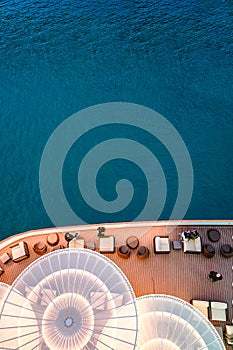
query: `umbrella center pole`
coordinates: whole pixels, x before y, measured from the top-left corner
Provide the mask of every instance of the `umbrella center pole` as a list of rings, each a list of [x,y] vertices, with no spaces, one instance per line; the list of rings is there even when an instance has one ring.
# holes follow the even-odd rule
[[[67,328],[72,327],[72,326],[74,323],[74,319],[71,317],[67,317],[64,322],[64,323]]]

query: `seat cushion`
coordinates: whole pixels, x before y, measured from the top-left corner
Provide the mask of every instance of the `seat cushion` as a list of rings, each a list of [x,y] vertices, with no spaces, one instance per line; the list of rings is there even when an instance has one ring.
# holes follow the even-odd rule
[[[116,307],[121,307],[123,303],[123,295],[122,295],[118,293],[111,293],[112,297]]]
[[[69,248],[84,248],[85,244],[85,243],[84,239],[80,238],[76,238],[72,239],[69,243]]]
[[[6,263],[11,259],[8,253],[5,253],[1,255],[0,258],[1,261],[4,265]]]
[[[226,325],[226,334],[231,337],[233,336],[233,325]]]
[[[106,296],[105,292],[90,292],[90,304],[93,309],[100,310],[105,310],[106,302]]]
[[[193,306],[199,310],[207,319],[208,317],[209,302],[208,301],[196,300],[192,300],[192,302],[191,302]]]
[[[115,237],[113,236],[106,236],[104,237],[100,237],[99,242],[99,248],[100,252],[113,253],[115,250]]]
[[[25,242],[18,242],[20,243],[16,245],[11,247],[12,259],[14,262],[20,261],[28,257],[29,256],[28,251],[28,250],[27,246]]]
[[[195,239],[184,239],[183,242],[183,248],[184,252],[185,252],[201,253],[202,249],[201,238],[199,237]]]
[[[159,253],[160,252],[170,252],[170,242],[168,237],[162,237],[156,236],[154,239],[154,248],[155,252]]]
[[[211,320],[222,321],[226,321],[226,314],[227,304],[223,302],[210,302],[211,312]]]

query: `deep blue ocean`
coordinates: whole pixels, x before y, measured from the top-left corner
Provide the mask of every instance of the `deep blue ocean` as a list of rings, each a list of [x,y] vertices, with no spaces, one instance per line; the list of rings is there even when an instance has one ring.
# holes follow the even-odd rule
[[[0,138],[1,142],[0,165],[0,239],[24,231],[53,225],[42,203],[39,186],[39,171],[41,156],[47,141],[55,129],[72,114],[93,105],[110,102],[130,102],[148,107],[163,115],[177,130],[183,139],[190,154],[194,172],[194,188],[191,202],[186,214],[185,219],[233,219],[233,71],[233,4],[231,0],[176,0],[172,1],[158,0],[101,0],[97,1],[61,0],[1,0],[0,5],[1,28],[0,33]],[[133,220],[146,199],[147,183],[142,171],[132,163],[121,159],[106,164],[97,180],[97,188],[103,197],[111,202],[115,197],[114,183],[127,176],[135,188],[135,195],[130,206],[119,213],[107,214],[92,210],[78,198],[76,175],[78,158],[102,140],[114,137],[114,131],[118,136],[136,140],[152,150],[160,161],[166,176],[168,192],[165,206],[159,219],[169,219],[178,189],[176,172],[170,156],[157,140],[131,127],[115,129],[110,126],[91,133],[77,142],[67,156],[63,177],[65,194],[70,204],[83,220],[89,223]],[[79,224],[79,222],[66,222],[64,217],[63,224]],[[56,195],[50,199],[56,203]],[[154,219],[152,211],[150,220]]]

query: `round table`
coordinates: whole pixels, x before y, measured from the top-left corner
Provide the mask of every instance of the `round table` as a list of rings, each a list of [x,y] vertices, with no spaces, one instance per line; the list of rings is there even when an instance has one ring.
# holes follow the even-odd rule
[[[136,249],[138,247],[139,243],[139,241],[137,237],[135,236],[131,236],[127,238],[126,242],[127,246],[131,249]]]
[[[215,249],[212,245],[208,244],[205,244],[204,247],[203,253],[205,257],[210,258],[212,258],[215,254]]]
[[[209,229],[207,232],[208,238],[210,241],[215,242],[219,241],[219,240],[221,236],[220,232],[216,229]]]
[[[58,244],[59,238],[59,237],[57,233],[50,233],[47,237],[47,242],[49,245],[54,246]]]

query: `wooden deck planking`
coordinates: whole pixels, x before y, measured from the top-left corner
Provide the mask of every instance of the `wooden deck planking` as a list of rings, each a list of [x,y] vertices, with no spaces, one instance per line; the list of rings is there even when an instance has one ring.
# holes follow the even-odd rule
[[[206,258],[203,254],[186,254],[181,250],[171,250],[171,254],[159,254],[155,255],[153,251],[153,237],[156,235],[169,235],[170,241],[178,239],[178,233],[185,230],[189,230],[190,227],[181,226],[173,228],[169,227],[156,227],[147,228],[137,227],[133,229],[117,228],[107,230],[105,235],[114,235],[116,239],[116,245],[124,244],[127,237],[131,235],[136,235],[139,237],[140,245],[146,245],[150,250],[150,257],[145,260],[138,260],[136,256],[136,251],[132,251],[130,258],[126,260],[119,257],[116,253],[112,254],[105,254],[121,268],[129,280],[137,296],[154,293],[160,293],[173,295],[190,302],[191,299],[213,300],[220,301],[227,301],[228,307],[227,323],[232,323],[233,314],[232,307],[233,291],[232,293],[233,272],[232,268],[233,258],[227,259],[221,256],[219,250],[221,245],[225,243],[232,244],[233,226],[213,226],[221,232],[221,237],[220,241],[216,243],[212,243],[216,249],[216,255],[211,259]],[[1,264],[5,271],[0,277],[0,281],[11,284],[23,269],[30,263],[39,257],[32,249],[33,244],[39,240],[46,242],[46,235],[40,235],[24,239],[28,244],[31,257],[18,263],[11,261],[4,265]],[[208,274],[212,269],[223,274],[223,280],[213,283],[207,278]],[[81,236],[87,241],[94,241],[98,244],[96,232],[90,231],[82,232]],[[192,227],[198,230],[204,243],[209,242],[206,233],[208,228],[214,227],[196,226]],[[66,245],[63,233],[60,233],[60,244]],[[10,253],[9,246],[1,250],[0,254],[6,252]],[[52,247],[48,247],[48,252],[52,250]]]

